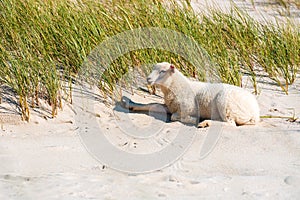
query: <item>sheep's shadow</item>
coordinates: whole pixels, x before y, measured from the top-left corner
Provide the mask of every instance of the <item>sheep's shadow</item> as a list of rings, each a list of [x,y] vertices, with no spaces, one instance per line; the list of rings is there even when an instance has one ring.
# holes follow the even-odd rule
[[[167,109],[165,104],[156,103],[152,103],[146,104],[137,103],[125,96],[123,96],[119,102],[116,102],[114,110],[115,111],[126,113],[134,113],[146,115],[153,117],[158,120],[168,123],[172,122],[171,121],[171,113],[169,113]]]

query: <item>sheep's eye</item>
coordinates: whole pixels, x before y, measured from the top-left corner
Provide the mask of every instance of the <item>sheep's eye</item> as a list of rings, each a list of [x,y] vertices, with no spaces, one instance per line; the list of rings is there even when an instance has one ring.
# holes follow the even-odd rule
[[[167,71],[163,70],[159,72],[161,74],[166,72]]]

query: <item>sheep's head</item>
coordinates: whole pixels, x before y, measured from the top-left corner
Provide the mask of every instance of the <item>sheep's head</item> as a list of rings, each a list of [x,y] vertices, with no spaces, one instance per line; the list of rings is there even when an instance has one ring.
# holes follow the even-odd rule
[[[154,68],[150,75],[147,78],[147,80],[148,84],[153,85],[161,85],[167,87],[172,83],[172,76],[175,72],[175,68],[172,64],[165,62],[162,63],[159,63],[155,65],[154,64]]]

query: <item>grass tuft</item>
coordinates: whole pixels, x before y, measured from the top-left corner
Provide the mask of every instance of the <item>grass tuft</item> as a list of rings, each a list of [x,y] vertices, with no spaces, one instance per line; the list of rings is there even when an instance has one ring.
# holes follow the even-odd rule
[[[237,8],[232,9],[231,13],[227,14],[214,10],[204,13],[196,14],[191,7],[190,1],[171,1],[165,2],[157,0],[149,1],[143,0],[101,1],[79,0],[1,0],[0,5],[0,85],[8,85],[17,93],[23,119],[28,121],[30,117],[30,107],[38,106],[41,98],[46,99],[52,108],[52,116],[55,117],[62,101],[63,83],[67,82],[71,90],[73,77],[79,72],[84,60],[94,48],[106,39],[127,30],[146,27],[155,27],[166,28],[177,31],[191,37],[205,49],[217,69],[218,75],[223,82],[241,86],[243,73],[247,73],[251,75],[255,92],[258,93],[257,82],[257,69],[262,68],[287,94],[289,85],[295,81],[300,66],[300,34],[299,27],[290,22],[284,25],[279,24],[261,24]],[[128,66],[140,66],[145,64],[166,61],[176,63],[185,75],[206,81],[205,73],[198,71],[186,59],[163,50],[151,49],[143,49],[130,52],[112,62],[112,67],[101,77],[109,87],[99,85],[100,89],[107,93],[112,91],[115,83],[128,71]],[[291,1],[297,6],[297,1]]]

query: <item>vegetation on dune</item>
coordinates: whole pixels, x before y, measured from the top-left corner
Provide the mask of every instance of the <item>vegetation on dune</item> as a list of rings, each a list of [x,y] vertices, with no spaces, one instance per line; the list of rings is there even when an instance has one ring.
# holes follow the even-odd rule
[[[63,86],[66,82],[71,88],[73,77],[77,75],[84,60],[94,48],[106,39],[124,31],[145,27],[155,27],[166,28],[177,31],[191,37],[206,51],[217,68],[218,74],[222,81],[230,84],[241,85],[241,79],[244,72],[251,75],[255,92],[257,92],[257,67],[261,68],[288,94],[288,85],[294,83],[300,64],[300,33],[299,26],[289,23],[283,25],[277,24],[260,24],[238,9],[233,9],[230,14],[212,10],[206,13],[195,14],[186,0],[181,3],[170,1],[167,5],[161,1],[153,1],[139,0],[121,1],[61,0],[1,0],[0,7],[0,85],[8,85],[15,91],[18,97],[23,119],[29,121],[30,107],[38,106],[40,99],[46,99],[52,107],[52,115],[55,116],[61,105],[64,90]],[[163,50],[149,49],[143,49],[130,52],[112,62],[112,70],[106,73],[104,79],[112,90],[115,82],[128,70],[128,66],[137,66],[166,60],[176,63],[184,74],[204,80],[203,74],[198,72],[186,59]],[[106,92],[107,88],[99,87]]]

